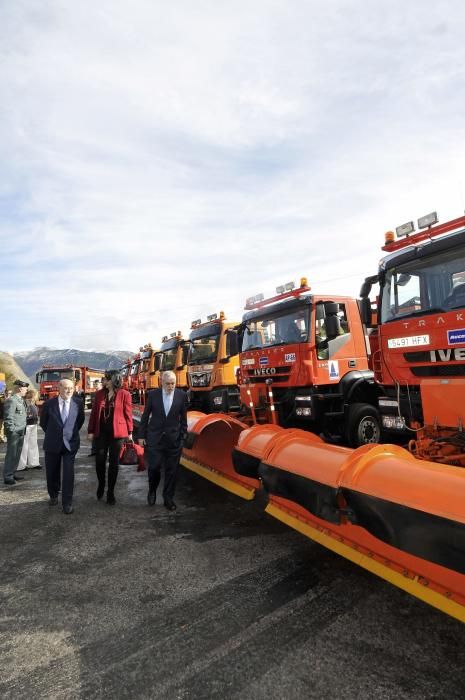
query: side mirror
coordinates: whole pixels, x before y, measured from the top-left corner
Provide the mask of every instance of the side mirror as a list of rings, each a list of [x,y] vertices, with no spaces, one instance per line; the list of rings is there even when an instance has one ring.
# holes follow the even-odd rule
[[[226,352],[228,359],[232,356],[237,355],[239,351],[238,346],[238,336],[236,331],[230,328],[226,333]]]
[[[371,328],[372,322],[372,318],[371,303],[369,297],[363,296],[359,301],[359,306],[361,318],[364,325]]]
[[[328,339],[332,339],[337,337],[340,333],[340,321],[338,316],[334,315],[328,315],[325,320],[325,325],[327,337]]]
[[[379,282],[378,276],[371,276],[366,278],[361,287],[360,292],[360,297],[364,298],[369,296],[373,285]]]

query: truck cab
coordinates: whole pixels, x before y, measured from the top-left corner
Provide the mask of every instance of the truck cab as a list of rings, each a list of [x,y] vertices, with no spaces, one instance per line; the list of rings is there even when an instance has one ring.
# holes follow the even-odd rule
[[[161,355],[159,351],[155,351],[150,343],[141,348],[140,357],[141,365],[140,369],[141,379],[141,383],[145,392],[159,387],[160,363]]]
[[[160,348],[159,373],[160,371],[159,384],[161,387],[161,377],[162,373],[169,370],[174,372],[176,376],[176,387],[183,390],[187,390],[187,363],[188,343],[184,340],[180,331],[172,333],[169,337],[164,335]]]
[[[258,422],[277,422],[284,427],[298,427],[324,434],[327,438],[338,441],[342,440],[354,446],[379,441],[380,433],[377,406],[377,388],[368,365],[367,343],[356,300],[349,297],[312,294],[305,277],[296,290],[292,282],[277,288],[277,295],[266,300],[261,295],[248,299],[239,332],[241,349],[239,379],[241,402],[246,411],[255,415]]]
[[[383,249],[388,253],[381,261],[378,274],[366,279],[361,291],[361,308],[365,323],[372,326],[370,340],[373,350],[373,367],[376,379],[382,389],[378,404],[384,429],[403,435],[407,440],[415,440],[419,431],[428,426],[436,426],[436,439],[441,426],[456,432],[457,438],[449,437],[449,452],[453,440],[461,438],[465,415],[464,403],[465,393],[465,216],[439,225],[435,212],[417,220],[418,232],[412,222],[398,227],[396,233],[388,231]],[[374,284],[379,284],[376,325],[369,322],[369,295]],[[437,440],[434,449],[439,453],[446,447]],[[427,458],[435,458],[432,451]]]
[[[223,311],[219,315],[211,314],[203,324],[200,318],[192,322],[188,343],[187,366],[188,396],[189,395],[190,408],[208,413],[221,412],[238,412],[240,408],[240,397],[237,382],[237,373],[239,365],[239,360],[236,335],[228,331],[237,326],[237,322],[228,322]]]
[[[83,399],[85,408],[90,408],[96,390],[104,375],[104,370],[94,369],[84,366],[76,367],[72,365],[58,366],[48,365],[44,365],[36,374],[36,382],[39,387],[39,404],[49,399],[57,396],[59,392],[59,382],[63,379],[69,379],[75,383],[75,393]]]

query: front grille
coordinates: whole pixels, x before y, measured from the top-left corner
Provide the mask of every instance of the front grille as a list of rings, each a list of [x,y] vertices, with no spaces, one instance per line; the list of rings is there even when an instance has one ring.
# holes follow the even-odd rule
[[[273,383],[280,383],[288,381],[291,373],[291,367],[287,366],[283,366],[279,367],[275,367],[275,373],[271,374],[255,375],[254,373],[254,369],[249,369],[244,373],[249,381],[255,383],[265,383],[268,379],[272,379]],[[265,367],[262,369],[270,369],[272,368]]]
[[[408,362],[429,362],[431,359],[429,351],[418,351],[414,352],[410,352],[404,353],[404,359]]]
[[[442,364],[439,365],[412,367],[410,369],[414,376],[423,377],[459,376],[465,376],[465,364],[456,364],[452,365],[448,364]]]

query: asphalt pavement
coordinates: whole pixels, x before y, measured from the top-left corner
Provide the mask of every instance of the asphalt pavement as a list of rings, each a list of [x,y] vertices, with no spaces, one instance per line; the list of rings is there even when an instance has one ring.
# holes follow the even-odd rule
[[[136,467],[121,467],[113,507],[97,501],[94,465],[85,438],[76,462],[75,513],[65,516],[59,507],[49,507],[43,470],[26,471],[25,481],[13,487],[0,486],[0,696],[3,700],[29,698],[155,698],[172,699],[235,698],[269,700],[318,698],[463,700],[465,696],[465,626],[294,532],[264,513],[264,496],[247,503],[181,467],[176,499],[179,508],[174,514],[164,509],[160,494],[154,507],[147,506],[147,473],[137,473]]]

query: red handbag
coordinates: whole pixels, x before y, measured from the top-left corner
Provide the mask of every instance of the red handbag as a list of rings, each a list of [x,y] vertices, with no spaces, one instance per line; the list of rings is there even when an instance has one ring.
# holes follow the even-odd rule
[[[137,465],[137,470],[138,472],[146,470],[144,448],[132,441],[126,441],[123,445],[120,452],[119,461],[119,465]]]
[[[119,465],[134,465],[138,464],[138,457],[137,452],[135,448],[135,444],[131,441],[126,441],[122,446],[119,457]]]

